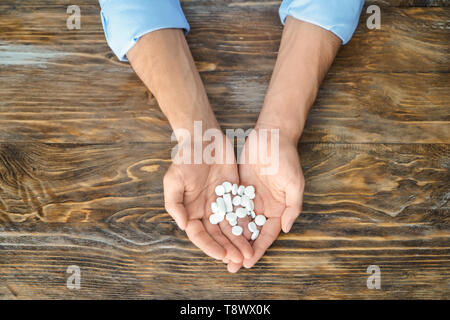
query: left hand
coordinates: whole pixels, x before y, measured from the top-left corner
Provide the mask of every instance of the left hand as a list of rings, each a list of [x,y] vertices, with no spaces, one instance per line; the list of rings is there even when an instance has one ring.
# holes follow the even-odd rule
[[[279,135],[279,150],[271,150],[271,139],[277,138],[270,134],[270,129],[265,128],[268,132],[267,146],[269,146],[267,150],[268,157],[272,160],[263,162],[258,155],[256,163],[249,163],[249,155],[254,154],[259,155],[258,147],[260,143],[251,143],[248,138],[241,153],[241,160],[239,166],[239,171],[241,184],[248,186],[253,185],[256,191],[256,197],[254,200],[256,214],[263,214],[268,218],[261,230],[258,238],[254,241],[252,245],[254,252],[253,257],[244,259],[243,266],[250,269],[264,254],[274,241],[282,229],[285,233],[289,232],[296,219],[301,212],[305,182],[299,159],[297,147],[297,141],[281,135]],[[228,266],[228,270],[232,272],[237,272],[243,264],[229,262]],[[273,166],[278,170],[269,174],[263,174],[263,169]],[[260,137],[259,133],[262,128],[255,128],[255,133]],[[275,165],[274,161],[278,161],[278,166]]]

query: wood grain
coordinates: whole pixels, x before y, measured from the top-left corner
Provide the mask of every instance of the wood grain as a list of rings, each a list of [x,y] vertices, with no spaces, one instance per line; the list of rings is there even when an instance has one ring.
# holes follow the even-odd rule
[[[44,6],[24,4],[0,6],[0,68],[2,75],[0,111],[0,141],[69,143],[142,142],[166,142],[172,131],[154,100],[134,74],[128,64],[119,63],[106,45],[98,14],[98,6],[90,4],[83,11],[83,28],[74,32],[65,28],[66,13],[62,5]],[[342,49],[321,90],[303,137],[304,142],[379,143],[448,143],[450,139],[448,109],[450,82],[448,75],[450,62],[448,17],[450,8],[407,8],[383,7],[383,29],[369,32],[362,21],[351,43]],[[192,27],[189,42],[202,74],[212,104],[223,127],[253,127],[260,110],[276,56],[281,30],[274,5],[261,5],[229,6],[222,2],[209,7],[206,15],[204,2],[191,1],[184,5]],[[236,17],[243,18],[236,23]]]
[[[449,145],[388,145],[300,144],[299,149],[307,183],[304,210],[290,234],[280,236],[267,254],[255,268],[233,275],[226,274],[223,265],[203,256],[177,228],[162,206],[162,176],[170,162],[167,146],[142,143],[119,145],[40,145],[28,144],[2,145],[0,151],[1,164],[8,168],[9,177],[2,171],[0,219],[4,222],[0,225],[0,278],[4,285],[1,298],[54,298],[63,296],[73,298],[250,298],[247,288],[252,288],[252,298],[448,298],[448,274],[450,270],[450,217],[448,213]],[[75,293],[65,289],[65,269],[74,263],[83,269],[83,289]],[[383,291],[371,291],[366,288],[366,268],[373,263],[382,269]],[[15,295],[8,290],[8,286],[14,288]]]
[[[82,13],[82,30],[71,31],[66,29],[66,0],[7,0],[0,3],[0,299],[97,299],[101,298],[268,299],[449,299],[450,277],[450,81],[449,74],[450,2],[446,0],[368,0],[365,5],[378,4],[382,13],[382,29],[371,31],[365,27],[365,10],[353,40],[341,50],[320,91],[299,146],[299,152],[306,179],[304,210],[289,234],[282,234],[256,266],[233,275],[226,272],[223,264],[208,258],[191,244],[163,209],[162,177],[170,164],[170,127],[153,98],[126,63],[119,62],[105,43],[96,0],[78,0]],[[256,121],[275,60],[282,29],[277,14],[279,0],[187,0],[181,2],[192,27],[188,40],[217,116],[224,128],[250,128]],[[374,264],[381,267],[382,290],[367,290],[367,267]],[[66,268],[71,265],[79,265],[82,273],[81,290],[68,290]]]

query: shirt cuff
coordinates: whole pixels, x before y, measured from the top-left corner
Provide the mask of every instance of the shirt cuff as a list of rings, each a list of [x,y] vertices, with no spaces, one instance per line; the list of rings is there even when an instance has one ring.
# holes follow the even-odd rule
[[[332,32],[341,39],[343,44],[346,44],[351,38],[358,24],[360,15],[364,4],[364,0],[283,0],[279,10],[279,16],[283,25],[288,15],[300,20],[319,26],[327,30]]]
[[[177,28],[184,29],[186,35],[189,32],[190,28],[182,10],[179,0],[99,0],[101,8],[101,16],[104,32],[108,44],[120,61],[127,61],[126,55],[129,50],[136,44],[140,37],[150,32],[167,28]]]

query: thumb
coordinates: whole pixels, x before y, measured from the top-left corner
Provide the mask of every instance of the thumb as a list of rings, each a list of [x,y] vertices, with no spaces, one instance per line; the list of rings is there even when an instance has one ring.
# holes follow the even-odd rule
[[[299,215],[302,209],[303,197],[304,189],[303,184],[300,183],[296,185],[288,186],[285,195],[286,206],[284,211],[281,216],[282,228],[283,232],[288,233],[291,229],[292,226]]]
[[[183,181],[179,175],[174,165],[170,166],[163,179],[165,208],[167,211],[175,221],[181,230],[185,230],[187,226],[188,217],[187,212],[185,208],[183,203],[184,197],[184,184],[179,181]]]

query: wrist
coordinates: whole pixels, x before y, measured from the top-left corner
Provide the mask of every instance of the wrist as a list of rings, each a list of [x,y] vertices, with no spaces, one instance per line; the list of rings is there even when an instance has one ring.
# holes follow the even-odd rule
[[[270,135],[273,131],[271,130],[277,130],[280,141],[296,147],[303,131],[299,128],[291,127],[275,122],[277,121],[270,120],[272,121],[266,121],[263,119],[258,119],[258,120],[255,126],[255,130],[259,131],[260,130],[267,130]]]
[[[280,100],[277,104],[265,104],[254,128],[261,129],[278,129],[279,131],[280,139],[282,139],[296,145],[301,137],[306,120],[308,110],[299,106],[292,107]]]

